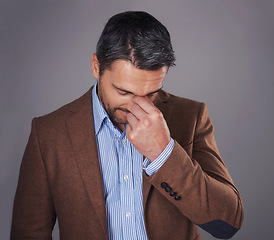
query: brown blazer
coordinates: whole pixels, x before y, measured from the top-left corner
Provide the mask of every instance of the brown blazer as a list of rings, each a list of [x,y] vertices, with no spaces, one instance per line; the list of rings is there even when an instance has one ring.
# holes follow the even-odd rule
[[[60,239],[69,240],[107,239],[107,232],[106,215],[101,173],[99,164],[94,130],[91,97],[91,89],[80,98],[48,115],[33,119],[30,137],[22,161],[14,205],[11,235],[11,239],[50,239],[57,216],[60,232]],[[146,230],[149,239],[163,240],[183,239],[187,240],[201,239],[197,229],[197,224],[217,237],[230,237],[240,228],[243,218],[243,209],[240,196],[219,154],[213,134],[213,126],[207,112],[206,104],[174,96],[161,90],[154,103],[162,112],[168,124],[172,137],[175,141],[175,146],[170,156],[158,172],[151,176],[143,175],[143,199]],[[181,199],[176,201],[161,185],[164,181]]]

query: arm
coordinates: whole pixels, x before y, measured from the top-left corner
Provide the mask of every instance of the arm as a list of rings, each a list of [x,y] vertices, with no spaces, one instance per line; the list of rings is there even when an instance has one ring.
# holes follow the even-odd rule
[[[36,119],[34,119],[32,123],[32,130],[29,139],[22,161],[20,171],[18,184],[14,202],[13,215],[11,231],[11,239],[35,239],[44,240],[52,239],[51,234],[55,223],[56,217],[48,183],[46,174],[46,170],[43,161],[40,150],[36,126]]]
[[[213,125],[208,115],[206,105],[202,103],[194,105],[199,113],[198,117],[194,109],[189,112],[190,116],[183,116],[185,120],[181,121],[176,120],[178,126],[173,125],[173,133],[176,132],[174,139],[177,140],[171,153],[163,165],[150,177],[146,175],[148,181],[163,195],[186,217],[216,237],[223,238],[229,238],[235,234],[242,224],[243,210],[240,196],[230,177],[228,172],[219,154],[213,133]],[[161,113],[147,98],[138,97],[134,97],[134,103],[127,118],[129,123],[126,130],[127,136],[136,149],[151,161],[154,162],[168,144],[170,140],[170,132],[166,122]],[[179,142],[186,138],[191,139],[191,143],[186,146],[182,147]],[[183,134],[178,135],[180,128],[187,129],[187,134]],[[184,113],[180,112],[178,118]],[[170,195],[171,190],[174,193]],[[196,108],[200,105],[200,109]]]
[[[213,134],[213,126],[207,112],[206,105],[202,103],[193,138],[193,142],[184,148],[176,141],[173,151],[167,160],[159,170],[152,177],[146,176],[151,184],[179,209],[179,211],[196,224],[216,237],[221,238],[229,238],[233,236],[242,225],[243,217],[243,209],[241,199],[239,193],[233,183],[225,166],[220,157]],[[176,200],[160,185],[164,182],[171,188],[172,192],[176,192],[176,196],[180,196],[180,200]]]

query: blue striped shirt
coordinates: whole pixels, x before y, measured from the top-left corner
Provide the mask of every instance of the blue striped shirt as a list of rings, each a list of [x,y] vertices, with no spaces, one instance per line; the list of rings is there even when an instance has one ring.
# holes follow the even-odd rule
[[[96,91],[97,81],[92,91],[93,112],[95,132],[102,175],[102,179],[104,191],[108,232],[108,239],[111,240],[132,239],[130,240],[138,239],[142,240],[147,238],[144,221],[142,187],[142,171],[145,170],[148,175],[154,174],[164,163],[170,154],[174,146],[174,140],[172,139],[166,148],[156,160],[151,163],[147,157],[143,163],[143,157],[128,140],[125,133],[126,125],[123,132],[114,126],[106,113],[99,100]]]

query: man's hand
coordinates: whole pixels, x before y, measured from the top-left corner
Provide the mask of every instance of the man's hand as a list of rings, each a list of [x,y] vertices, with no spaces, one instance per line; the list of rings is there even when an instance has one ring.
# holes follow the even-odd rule
[[[137,150],[151,161],[154,161],[162,152],[166,147],[170,141],[170,133],[166,122],[162,114],[159,109],[154,106],[146,97],[142,97],[134,96],[133,100],[135,104],[131,107],[130,112],[127,116],[128,123],[126,127],[126,134],[129,141],[134,145]]]

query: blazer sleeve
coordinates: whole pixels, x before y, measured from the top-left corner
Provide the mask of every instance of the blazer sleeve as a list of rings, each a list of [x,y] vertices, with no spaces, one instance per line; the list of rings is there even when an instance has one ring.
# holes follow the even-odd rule
[[[212,123],[208,115],[207,109],[205,104],[201,102],[200,112],[198,116],[192,142],[188,145],[183,147],[176,141],[172,152],[168,159],[158,171],[150,177],[146,176],[152,185],[161,193],[173,204],[177,207],[182,214],[215,237],[220,238],[227,239],[231,237],[238,231],[242,224],[243,218],[243,208],[240,195],[231,178],[221,158],[215,142]]]
[[[31,132],[21,164],[19,178],[14,202],[12,222],[11,233],[11,240],[28,239],[46,240],[52,239],[52,232],[56,219],[53,203],[47,179],[45,166],[41,154],[39,144],[39,140],[36,126],[37,120],[33,118]]]

